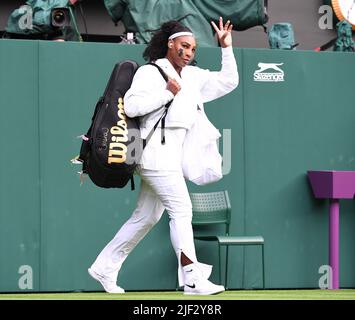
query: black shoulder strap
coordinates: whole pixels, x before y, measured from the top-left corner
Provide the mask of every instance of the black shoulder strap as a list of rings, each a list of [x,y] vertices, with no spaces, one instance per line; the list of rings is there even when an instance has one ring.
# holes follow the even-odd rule
[[[162,68],[158,65],[152,62],[150,62],[146,64],[151,65],[155,67],[156,67],[161,74],[165,80],[167,82],[169,79],[167,75]]]
[[[172,103],[173,100],[171,100],[165,105],[165,109],[162,115],[152,129],[145,140],[144,139],[143,148],[144,148],[150,139],[157,127],[160,121],[162,121],[161,130],[161,143],[164,144],[165,144],[165,119],[167,115],[168,109]],[[161,67],[154,63],[150,62],[146,64],[148,64],[156,67],[165,80],[167,82],[169,79],[167,75]]]

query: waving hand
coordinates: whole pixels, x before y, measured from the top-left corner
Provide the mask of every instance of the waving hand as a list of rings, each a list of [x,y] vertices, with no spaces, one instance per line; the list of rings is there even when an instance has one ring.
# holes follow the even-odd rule
[[[221,16],[219,19],[219,26],[218,28],[215,22],[211,21],[211,23],[213,27],[216,32],[220,45],[224,48],[232,45],[232,30],[233,26],[228,19],[224,26],[223,25],[223,19]]]

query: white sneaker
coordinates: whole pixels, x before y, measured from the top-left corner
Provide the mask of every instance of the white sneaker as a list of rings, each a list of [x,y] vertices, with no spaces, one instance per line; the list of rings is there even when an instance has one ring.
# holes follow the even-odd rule
[[[223,285],[216,285],[211,282],[211,281],[201,278],[203,279],[199,279],[192,283],[186,284],[185,283],[184,290],[184,294],[189,295],[211,295],[219,293],[225,291],[225,289]]]
[[[87,270],[91,277],[98,281],[103,287],[104,289],[107,293],[111,293],[120,294],[125,293],[124,289],[118,286],[117,285],[114,281],[110,280],[99,274],[90,268]]]
[[[200,264],[193,263],[183,267],[184,277],[185,282],[184,289],[184,294],[191,295],[210,295],[219,293],[225,291],[224,286],[220,285],[215,285],[205,277],[205,275],[200,268]]]

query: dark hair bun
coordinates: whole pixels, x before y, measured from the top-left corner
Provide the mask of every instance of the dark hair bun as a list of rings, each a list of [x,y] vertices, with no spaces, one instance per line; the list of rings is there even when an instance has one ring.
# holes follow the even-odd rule
[[[178,21],[173,20],[173,21],[166,22],[162,24],[161,29],[161,31],[170,36],[172,34],[178,32],[185,31],[189,31],[191,30],[183,25]]]

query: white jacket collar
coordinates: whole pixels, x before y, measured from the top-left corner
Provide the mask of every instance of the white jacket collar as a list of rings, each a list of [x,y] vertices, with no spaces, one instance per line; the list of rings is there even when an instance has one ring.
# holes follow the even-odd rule
[[[167,58],[162,58],[155,61],[155,63],[161,67],[166,73],[169,77],[174,79],[178,81],[178,83],[181,78],[179,74],[178,74],[173,66]]]

